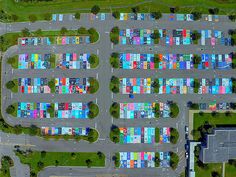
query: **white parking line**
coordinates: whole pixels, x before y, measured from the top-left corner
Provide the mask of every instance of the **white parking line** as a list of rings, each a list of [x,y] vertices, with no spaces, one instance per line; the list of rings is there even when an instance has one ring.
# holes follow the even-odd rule
[[[112,100],[114,96],[112,92],[111,94]]]
[[[176,127],[178,130],[178,123],[176,123]]]
[[[13,69],[11,69],[12,75],[13,73]]]
[[[113,49],[113,43],[111,43],[111,49]]]
[[[111,70],[112,74],[114,70],[112,67]]]
[[[99,49],[97,49],[97,55],[99,55]]]
[[[105,31],[107,32],[104,33],[109,34],[110,32]]]
[[[96,79],[98,79],[98,72],[96,75]]]
[[[97,97],[96,99],[96,105],[97,103]]]
[[[113,125],[113,121],[114,121],[112,116],[112,120],[111,118],[112,122]]]
[[[97,123],[95,123],[95,129],[97,129]]]
[[[12,98],[12,92],[11,94],[11,100]]]

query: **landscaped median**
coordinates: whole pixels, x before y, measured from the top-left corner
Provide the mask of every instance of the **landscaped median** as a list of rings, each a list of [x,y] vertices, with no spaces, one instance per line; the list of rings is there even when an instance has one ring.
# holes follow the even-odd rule
[[[50,152],[40,151],[42,152],[36,151],[29,151],[25,152],[19,150],[15,152],[16,154],[20,159],[21,163],[29,165],[30,169],[30,175],[31,177],[35,177],[37,176],[39,171],[40,171],[46,167],[55,166],[68,166],[85,167],[89,167],[87,168],[94,167],[104,167],[105,165],[105,155],[101,152]]]
[[[27,29],[26,28],[21,31],[23,32],[13,33],[8,33],[1,36],[0,37],[1,42],[0,43],[0,48],[2,51],[6,51],[10,46],[17,45],[18,43],[18,38],[27,37],[43,37],[43,36],[48,37],[53,45],[55,42],[55,38],[59,36],[90,36],[90,42],[93,43],[97,42],[99,39],[99,35],[97,31],[93,28],[87,29],[83,27],[82,27],[77,30],[67,30],[65,27],[60,30],[54,31],[43,31],[39,29],[35,31],[30,31]]]
[[[1,159],[1,166],[0,173],[0,177],[11,177],[10,172],[10,167],[13,167],[14,165],[14,163],[12,159],[8,156],[3,156]]]
[[[113,102],[110,108],[110,112],[111,116],[118,119],[120,116],[120,104],[116,102]]]
[[[13,67],[11,68],[18,69],[18,61],[19,63],[18,59],[18,55],[16,55],[7,59],[7,64],[11,65]]]
[[[118,77],[114,76],[111,77],[110,86],[110,90],[114,93],[119,93],[119,86],[120,82]]]
[[[179,108],[177,104],[178,103],[171,102],[169,103],[170,107],[170,117],[173,118],[177,118],[177,117],[179,114]]]
[[[18,80],[17,79],[13,79],[13,80],[8,81],[5,86],[6,86],[6,88],[10,90],[14,93],[17,93],[18,91]]]
[[[119,31],[120,31],[119,27],[116,26],[112,28],[110,32],[110,39],[113,44],[118,44],[119,42]]]

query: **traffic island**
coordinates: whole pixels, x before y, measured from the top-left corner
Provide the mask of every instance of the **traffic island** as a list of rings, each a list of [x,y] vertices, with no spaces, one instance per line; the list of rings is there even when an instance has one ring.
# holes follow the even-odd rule
[[[88,92],[91,94],[93,94],[97,92],[99,88],[99,83],[95,78],[91,77],[89,77],[88,81],[90,85],[88,88]]]
[[[118,69],[120,66],[119,53],[113,52],[110,57],[110,63],[113,68]]]
[[[60,152],[32,151],[30,150],[26,151],[18,150],[14,152],[19,158],[21,162],[21,163],[29,165],[30,169],[30,176],[32,177],[36,177],[40,171],[47,167],[52,166],[68,166],[85,167],[89,167],[87,168],[94,167],[104,167],[105,165],[105,155],[101,152]]]
[[[110,39],[113,44],[118,44],[119,42],[119,34],[120,30],[119,27],[115,26],[117,27],[113,27],[110,32]]]
[[[160,130],[157,126],[155,129],[155,143],[159,143],[160,139]]]
[[[14,166],[14,163],[12,159],[8,156],[3,156],[1,159],[1,163],[0,176],[3,177],[11,177],[10,172],[10,168]]]
[[[12,57],[11,57],[7,59],[7,64],[11,65],[12,68],[17,69],[18,69],[18,56],[17,55]]]
[[[114,76],[111,77],[110,86],[110,90],[114,93],[119,93],[119,89],[120,81],[118,77]]]
[[[116,102],[113,102],[110,108],[110,113],[112,117],[118,119],[120,116],[120,104]]]
[[[153,109],[154,114],[156,119],[158,119],[160,116],[160,108],[159,103],[155,103],[155,105]]]
[[[115,126],[117,125],[112,125],[110,133],[110,140],[115,143],[119,143],[120,141],[120,132],[119,127]]]
[[[199,79],[195,78],[193,84],[194,89],[194,93],[198,93],[200,86],[200,84]]]
[[[90,62],[90,67],[94,69],[95,68],[97,68],[99,64],[99,57],[97,55],[93,54],[92,53],[88,59],[89,64]]]
[[[179,138],[179,134],[177,130],[177,129],[171,127],[170,130],[170,141],[172,144],[176,144]]]
[[[8,106],[6,109],[6,113],[12,115],[13,117],[17,117],[17,110],[18,106],[17,103],[13,103],[13,104]]]
[[[115,154],[112,158],[112,159],[114,162],[115,167],[118,168],[120,167],[120,154],[118,152],[116,153]]]
[[[99,113],[99,109],[98,105],[93,102],[89,102],[88,105],[89,110],[88,114],[88,118],[91,119],[95,118],[95,116],[96,118]]]
[[[172,152],[170,152],[170,165],[173,170],[175,170],[177,168],[179,161],[179,157],[176,153]]]
[[[177,104],[177,103],[172,102],[168,105],[170,105],[170,117],[173,118],[177,118],[177,117],[179,113],[179,108]]]
[[[48,82],[48,85],[51,91],[51,93],[55,93],[56,86],[55,85],[55,79],[54,78],[52,79]]]
[[[158,94],[159,92],[160,85],[159,84],[159,79],[157,78],[155,78],[151,85],[154,93]]]
[[[155,152],[155,167],[159,167],[160,165],[160,153],[159,152]]]
[[[6,86],[6,88],[10,90],[14,93],[17,93],[18,91],[18,80],[17,79],[13,79],[13,80],[8,81],[5,86]]]

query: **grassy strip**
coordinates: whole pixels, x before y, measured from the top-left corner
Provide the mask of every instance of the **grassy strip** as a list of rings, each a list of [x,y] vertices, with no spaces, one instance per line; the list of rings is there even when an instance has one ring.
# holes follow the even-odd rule
[[[103,153],[99,152],[98,153],[92,152],[47,152],[43,151],[41,152],[37,151],[29,152],[26,153],[21,151],[15,152],[20,159],[21,163],[25,164],[29,164],[31,172],[31,176],[37,175],[39,171],[40,171],[44,168],[50,166],[78,166],[97,167],[104,167],[105,165],[105,156]]]
[[[49,88],[51,89],[51,93],[55,93],[56,86],[55,85],[55,79],[53,79],[55,78],[51,79],[48,83]]]
[[[159,83],[159,79],[157,78],[156,77],[152,83],[152,86],[154,93],[159,93],[159,89],[160,87]]]
[[[49,60],[50,64],[50,68],[53,69],[56,67],[56,55],[55,54],[51,54]]]
[[[119,31],[120,31],[119,27],[115,26],[117,27],[113,27],[111,30],[110,35],[110,41],[115,44],[118,44],[119,42]]]
[[[159,167],[160,165],[160,157],[158,156],[160,156],[159,152],[155,152],[155,167]]]
[[[155,103],[155,107],[154,107],[153,111],[155,115],[155,118],[159,118],[160,116],[160,112],[159,103]]]
[[[88,81],[89,81],[90,85],[88,89],[89,93],[92,94],[96,93],[98,91],[99,87],[99,82],[94,78],[90,77]]]
[[[116,102],[113,102],[113,103],[110,108],[110,112],[111,116],[118,119],[120,116],[120,104]]]
[[[54,118],[55,117],[54,112],[55,114],[55,107],[54,103],[51,103],[49,109],[48,107],[47,112],[50,114],[50,118]]]
[[[29,2],[31,3],[23,2],[15,2],[15,0],[2,0],[0,3],[1,8],[8,12],[9,16],[13,14],[17,16],[17,21],[28,21],[31,14],[35,14],[35,15],[38,20],[42,20],[46,19],[47,14],[51,15],[53,13],[71,13],[78,12],[78,8],[84,9],[79,11],[80,12],[90,12],[93,5],[99,5],[103,12],[117,11],[124,12],[131,12],[131,7],[135,6],[135,4],[143,2],[142,0],[133,0],[127,1],[123,0],[115,1],[116,0],[107,1],[89,0],[84,3],[84,1],[67,1],[57,0],[46,2]],[[204,13],[209,13],[208,11],[209,7],[216,7],[220,9],[219,14],[228,14],[228,12],[235,12],[235,8],[236,4],[234,0],[216,0],[208,1],[200,0],[196,1],[188,0],[184,1],[180,0],[161,0],[157,1],[148,2],[144,3],[139,6],[140,12],[151,12],[160,11],[163,13],[170,13],[170,7],[178,7],[178,13],[190,13],[195,9]],[[204,4],[204,6],[201,5]]]
[[[216,126],[228,126],[233,127],[231,126],[236,126],[236,113],[232,113],[228,114],[228,112],[224,113],[215,113],[217,112],[210,113],[205,113],[201,112],[197,113],[194,113],[193,128],[193,132],[192,132],[194,140],[198,140],[204,137],[204,132],[211,132],[212,128],[213,128]]]
[[[14,33],[8,33],[1,36],[0,37],[1,41],[0,45],[0,49],[3,51],[6,51],[10,46],[17,45],[18,43],[18,38],[25,37],[25,36],[32,37],[40,37],[44,36],[49,37],[52,44],[55,43],[55,38],[58,36],[90,36],[91,43],[98,41],[99,37],[99,35],[95,29],[91,28],[87,30],[86,31],[86,28],[84,33],[80,33],[80,31],[78,30],[67,30],[62,34],[60,30],[56,31],[41,31],[39,34],[38,30],[29,32],[29,34],[22,34],[22,32]]]
[[[157,126],[155,129],[155,142],[158,143],[159,143],[160,139],[160,130]]]
[[[10,167],[13,167],[14,165],[14,163],[12,159],[8,156],[3,156],[1,159],[1,166],[0,173],[0,177],[11,177],[10,172]]]

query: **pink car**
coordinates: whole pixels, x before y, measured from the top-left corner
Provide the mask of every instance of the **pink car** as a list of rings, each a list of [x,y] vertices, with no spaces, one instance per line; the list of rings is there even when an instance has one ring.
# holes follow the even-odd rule
[[[215,46],[216,42],[216,40],[213,36],[211,39],[211,45]]]

